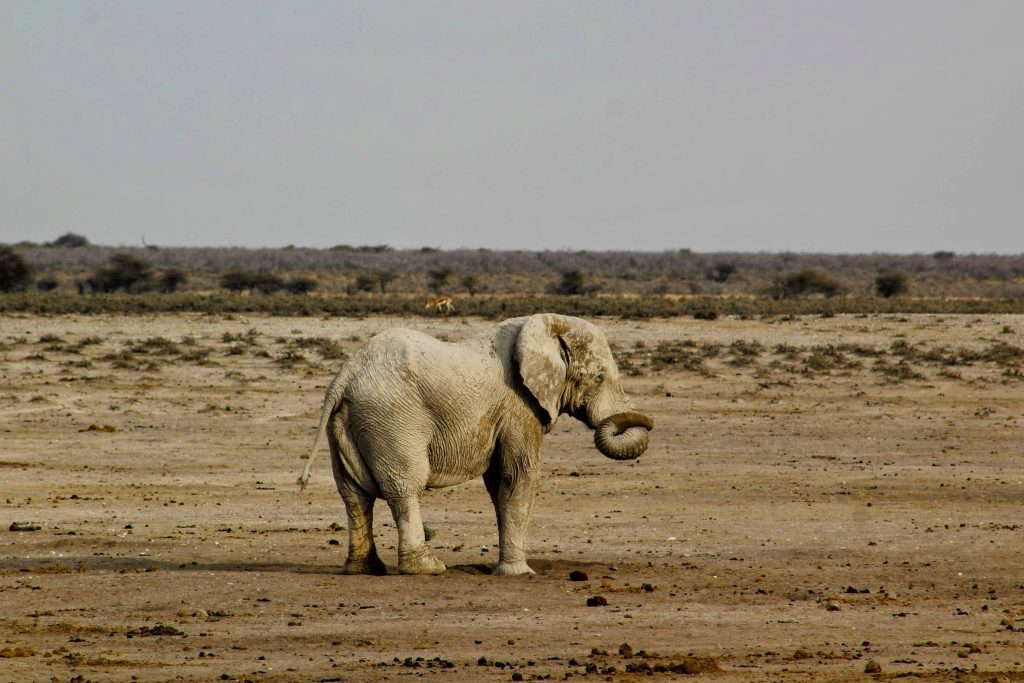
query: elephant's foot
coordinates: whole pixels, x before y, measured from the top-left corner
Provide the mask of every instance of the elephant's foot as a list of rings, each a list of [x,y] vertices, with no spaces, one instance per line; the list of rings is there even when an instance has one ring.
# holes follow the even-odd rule
[[[446,565],[439,559],[435,555],[429,546],[422,544],[414,550],[400,554],[398,568],[401,574],[440,574],[446,572]]]
[[[513,562],[502,562],[497,565],[492,572],[492,575],[497,576],[522,575],[525,574],[535,574],[535,572],[530,568],[525,560]]]
[[[373,575],[382,576],[387,574],[387,569],[374,550],[371,554],[361,558],[354,558],[350,556],[346,561],[343,568],[343,573],[350,575],[366,574]]]

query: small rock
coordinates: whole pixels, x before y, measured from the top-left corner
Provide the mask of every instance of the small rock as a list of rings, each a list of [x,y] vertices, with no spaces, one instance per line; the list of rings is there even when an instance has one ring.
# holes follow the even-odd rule
[[[586,573],[580,570],[574,570],[569,573],[569,580],[576,582],[586,581],[590,578]]]
[[[875,660],[869,660],[866,664],[864,670],[865,673],[876,674],[881,673],[882,669],[879,663]]]
[[[586,603],[588,607],[608,606],[607,600],[602,596],[592,596],[587,599]]]
[[[825,606],[826,611],[841,611],[841,606],[837,602],[833,601],[828,601]]]
[[[36,531],[40,530],[42,528],[39,524],[23,522],[12,522],[9,527],[9,531],[21,532]]]
[[[625,658],[631,658],[633,655],[633,649],[629,643],[624,643],[619,646],[618,651],[619,655]]]

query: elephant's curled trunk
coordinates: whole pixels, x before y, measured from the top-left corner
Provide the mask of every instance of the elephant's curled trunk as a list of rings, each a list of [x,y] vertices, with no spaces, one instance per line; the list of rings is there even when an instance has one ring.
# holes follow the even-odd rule
[[[653,427],[653,420],[647,416],[640,413],[631,411],[615,414],[601,421],[595,431],[594,438],[597,449],[605,456],[617,460],[628,460],[637,458],[646,450],[649,440],[648,433]]]

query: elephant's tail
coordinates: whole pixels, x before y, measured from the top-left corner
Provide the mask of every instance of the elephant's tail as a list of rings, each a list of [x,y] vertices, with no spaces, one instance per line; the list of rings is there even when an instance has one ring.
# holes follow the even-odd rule
[[[310,478],[310,472],[314,457],[322,435],[331,416],[339,407],[346,387],[351,375],[351,370],[347,367],[341,370],[332,380],[328,386],[322,406],[320,420],[313,443],[306,457],[306,462],[298,481],[301,490],[305,488]]]

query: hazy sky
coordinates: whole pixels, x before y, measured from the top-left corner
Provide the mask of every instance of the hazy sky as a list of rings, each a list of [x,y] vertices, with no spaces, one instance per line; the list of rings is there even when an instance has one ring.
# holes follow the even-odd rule
[[[892,252],[1024,252],[1024,1],[917,0],[646,2],[341,2],[0,0],[0,241],[50,240],[70,230],[101,244],[316,246],[351,244],[492,248]]]

